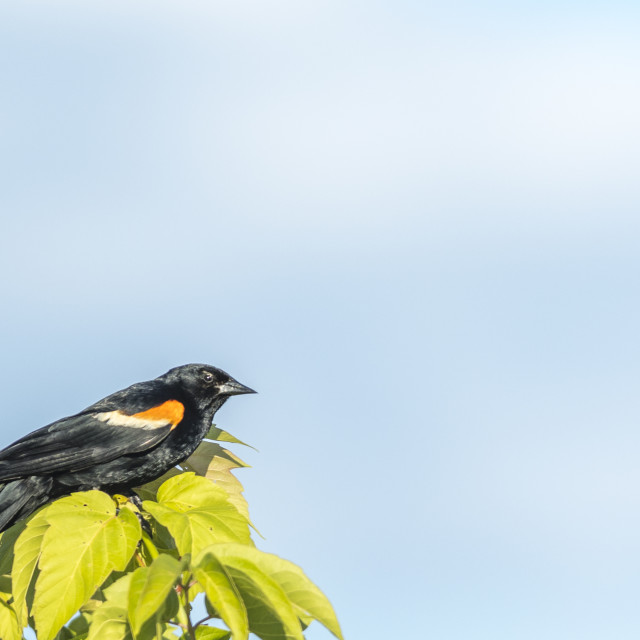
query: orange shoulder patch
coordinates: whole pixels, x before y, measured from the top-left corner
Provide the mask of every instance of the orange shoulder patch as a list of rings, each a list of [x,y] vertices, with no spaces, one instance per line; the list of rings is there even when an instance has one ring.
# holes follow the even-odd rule
[[[143,420],[161,421],[166,421],[172,424],[172,428],[175,428],[183,418],[185,409],[183,404],[176,400],[169,400],[161,404],[145,411],[137,413],[132,416]]]

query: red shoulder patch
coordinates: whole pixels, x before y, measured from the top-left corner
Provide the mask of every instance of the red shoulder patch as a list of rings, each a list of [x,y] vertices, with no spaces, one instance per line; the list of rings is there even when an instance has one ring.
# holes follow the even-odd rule
[[[185,409],[183,404],[176,400],[169,400],[161,404],[145,411],[134,414],[131,417],[137,418],[142,420],[161,421],[169,422],[174,429],[183,418]]]

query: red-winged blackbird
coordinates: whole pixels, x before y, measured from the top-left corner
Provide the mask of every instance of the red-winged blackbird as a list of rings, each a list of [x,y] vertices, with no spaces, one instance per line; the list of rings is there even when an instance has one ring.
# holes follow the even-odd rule
[[[131,494],[133,488],[157,478],[192,454],[210,428],[214,414],[230,396],[256,392],[235,380],[222,370],[207,365],[190,364],[172,369],[154,380],[138,383],[108,396],[77,414],[57,421],[22,438],[0,452],[0,532],[29,515],[43,504],[74,491],[98,489],[111,493]]]

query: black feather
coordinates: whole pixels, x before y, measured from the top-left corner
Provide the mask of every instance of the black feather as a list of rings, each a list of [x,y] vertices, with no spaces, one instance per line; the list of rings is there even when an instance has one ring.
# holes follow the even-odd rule
[[[193,453],[208,431],[215,413],[230,396],[254,392],[236,381],[223,371],[207,365],[186,365],[174,369],[151,381],[136,384],[109,396],[73,416],[56,421],[23,437],[0,452],[0,482],[6,483],[0,490],[0,532],[49,501],[73,491],[100,489],[110,492],[127,492],[160,476]],[[179,402],[184,408],[181,421],[174,423],[137,418],[133,427],[127,417],[156,408],[171,400]],[[117,412],[111,422],[105,421],[111,412]]]

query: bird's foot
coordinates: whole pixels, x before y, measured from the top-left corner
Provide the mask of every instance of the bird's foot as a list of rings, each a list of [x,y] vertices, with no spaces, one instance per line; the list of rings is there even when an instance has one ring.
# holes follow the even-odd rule
[[[133,491],[128,491],[122,494],[116,494],[114,497],[118,503],[118,505],[128,501],[136,507],[135,513],[144,532],[147,533],[150,538],[152,538],[152,530],[150,524],[144,517],[143,512],[142,514],[143,507],[141,498]],[[116,511],[119,512],[121,506],[118,506]]]
[[[151,526],[149,522],[144,518],[143,514],[138,511],[136,514],[140,523],[142,530],[150,537],[148,538],[153,538],[153,534]]]

